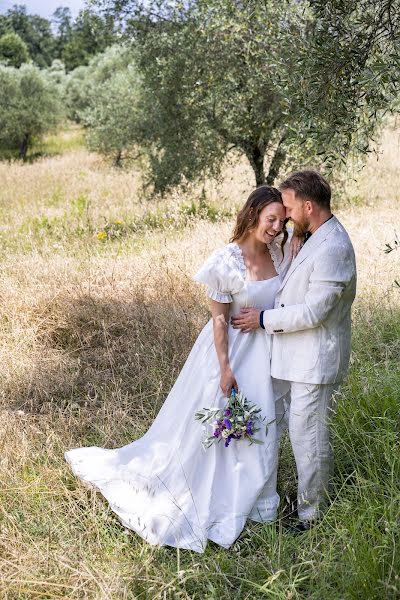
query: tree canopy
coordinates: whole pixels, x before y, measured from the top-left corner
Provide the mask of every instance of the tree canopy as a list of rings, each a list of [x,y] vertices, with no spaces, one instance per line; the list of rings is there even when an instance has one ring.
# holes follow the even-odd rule
[[[29,61],[30,59],[28,48],[24,41],[20,37],[19,35],[13,32],[8,32],[0,37],[0,61],[8,66],[19,67],[24,63]]]
[[[34,139],[39,137],[56,127],[63,115],[60,94],[56,85],[41,71],[35,65],[25,64],[18,69],[0,65],[0,148],[8,150],[17,150],[22,159],[26,158],[28,150]]]
[[[313,138],[326,163],[333,165],[339,161],[344,162],[350,153],[363,154],[368,151],[370,142],[384,113],[397,108],[400,77],[400,0],[361,0],[357,2],[344,2],[340,0],[310,0],[313,20],[308,53],[300,52],[298,56],[299,61],[292,93],[306,125],[305,131],[307,136]]]
[[[147,2],[145,8],[136,6],[126,21],[126,33],[134,37],[138,66],[142,79],[142,101],[141,144],[147,151],[156,188],[162,190],[185,179],[190,180],[206,173],[216,175],[220,172],[224,158],[229,151],[236,149],[247,157],[254,171],[257,183],[273,182],[288,155],[293,161],[299,152],[292,143],[290,133],[300,129],[283,81],[289,78],[290,71],[296,67],[292,48],[294,39],[299,46],[307,44],[306,36],[307,16],[300,5],[290,6],[278,0],[246,6],[225,0],[210,0],[187,4],[175,3]],[[303,155],[310,149],[305,146]]]
[[[26,45],[29,53],[29,57],[40,67],[44,67],[51,64],[52,59],[55,58],[54,53],[54,37],[51,26],[51,22],[37,15],[32,15],[28,14],[25,6],[21,5],[15,5],[4,14],[0,16],[0,30],[4,33],[8,33],[12,32],[18,35]]]
[[[132,150],[136,147],[140,136],[142,114],[140,109],[141,87],[139,77],[132,50],[124,45],[116,45],[108,48],[105,52],[94,57],[86,67],[82,66],[72,71],[67,80],[66,92],[67,102],[70,112],[70,116],[84,125],[86,129],[86,137],[89,147],[113,158],[115,164],[120,166],[125,158],[132,154]]]
[[[103,51],[114,42],[115,29],[113,19],[109,17],[104,17],[88,9],[82,10],[76,19],[72,19],[70,8],[60,6],[56,9],[51,20],[35,15],[29,14],[25,5],[15,5],[4,14],[0,16],[0,36],[7,34],[17,34],[26,45],[31,60],[41,68],[51,65],[52,61],[56,59],[62,60],[66,66],[67,70],[71,70],[82,64],[87,64],[92,56]]]
[[[207,172],[218,173],[223,157],[234,147],[247,156],[254,170],[257,183],[273,182],[285,160],[293,167],[311,162],[332,167],[345,160],[351,151],[366,152],[382,112],[391,108],[398,89],[399,29],[399,1],[345,3],[341,0],[306,0],[265,1],[213,0],[173,1],[95,0],[95,5],[106,7],[107,13],[121,22],[123,34],[133,41],[143,82],[143,104],[146,108],[143,115],[144,143],[148,150],[155,183],[161,189],[174,184],[183,176],[190,179]]]

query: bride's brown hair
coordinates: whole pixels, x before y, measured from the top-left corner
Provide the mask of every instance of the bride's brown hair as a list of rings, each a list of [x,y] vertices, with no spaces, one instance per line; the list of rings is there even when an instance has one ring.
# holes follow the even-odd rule
[[[276,202],[283,206],[282,196],[278,189],[267,185],[261,185],[251,193],[242,209],[238,212],[236,223],[230,242],[236,242],[243,239],[244,236],[258,225],[259,216],[264,207]],[[282,230],[284,235],[281,246],[282,252],[285,244],[288,238],[288,234],[285,223]]]

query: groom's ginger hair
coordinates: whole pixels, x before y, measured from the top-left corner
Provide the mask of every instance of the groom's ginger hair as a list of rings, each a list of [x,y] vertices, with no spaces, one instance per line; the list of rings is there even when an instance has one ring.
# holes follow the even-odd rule
[[[329,183],[320,173],[314,170],[304,170],[293,173],[283,181],[279,187],[280,191],[291,189],[295,192],[296,197],[303,200],[309,200],[313,201],[322,208],[330,210],[331,190]]]

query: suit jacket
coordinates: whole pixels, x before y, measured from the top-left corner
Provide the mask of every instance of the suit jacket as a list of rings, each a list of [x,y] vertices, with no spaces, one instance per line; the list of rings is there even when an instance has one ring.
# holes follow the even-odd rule
[[[264,311],[263,320],[266,331],[273,335],[271,363],[271,373],[273,377],[290,381],[319,384],[340,382],[346,374],[349,362],[351,335],[351,306],[355,296],[356,286],[356,268],[354,250],[348,234],[336,217],[332,217],[317,229],[305,244],[291,264],[277,293],[274,309]]]

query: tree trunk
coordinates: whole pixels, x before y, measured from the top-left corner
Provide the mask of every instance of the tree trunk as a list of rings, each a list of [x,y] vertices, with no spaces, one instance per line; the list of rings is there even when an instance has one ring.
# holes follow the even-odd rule
[[[265,151],[261,150],[259,146],[255,144],[246,150],[246,155],[253,169],[255,176],[257,186],[264,184],[265,182],[264,159]]]
[[[285,136],[283,136],[279,142],[274,155],[271,161],[266,181],[267,185],[273,185],[276,179],[279,174],[280,169],[285,160],[286,156],[286,151],[284,148],[283,144],[285,140]]]
[[[117,154],[115,158],[114,165],[117,167],[121,167],[122,165],[122,150],[118,150]]]
[[[27,153],[29,145],[30,137],[29,133],[25,133],[21,144],[19,154],[20,158],[24,161],[26,160]]]

